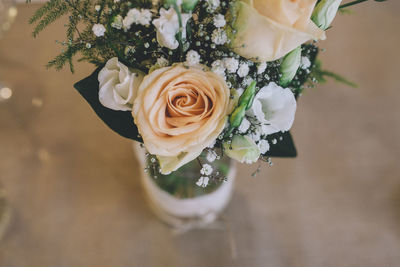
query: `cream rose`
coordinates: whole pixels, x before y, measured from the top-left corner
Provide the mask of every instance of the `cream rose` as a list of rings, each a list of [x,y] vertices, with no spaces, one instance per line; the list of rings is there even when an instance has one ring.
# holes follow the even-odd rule
[[[231,49],[239,55],[257,62],[273,61],[280,58],[300,45],[305,42],[312,39],[325,39],[325,32],[317,27],[310,19],[316,0],[245,0],[241,1],[237,1],[233,6],[230,13],[230,24],[232,28],[229,33]]]
[[[134,120],[143,139],[144,144],[149,153],[157,155],[159,160],[162,174],[167,174],[199,156],[204,148],[212,144],[224,128],[230,109],[229,101],[230,97],[230,92],[223,78],[213,73],[201,65],[188,68],[180,64],[174,66],[157,69],[146,76],[140,86],[134,103],[133,112]]]

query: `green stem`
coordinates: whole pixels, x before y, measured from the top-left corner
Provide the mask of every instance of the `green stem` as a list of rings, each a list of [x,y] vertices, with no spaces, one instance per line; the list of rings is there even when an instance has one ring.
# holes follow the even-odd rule
[[[175,1],[173,5],[178,17],[179,26],[179,30],[177,36],[178,41],[181,54],[182,56],[183,52],[183,48],[182,33],[183,26],[181,14],[180,10],[176,2]]]
[[[350,2],[339,6],[339,9],[345,8],[350,6],[358,4],[369,0],[356,0],[351,2]]]

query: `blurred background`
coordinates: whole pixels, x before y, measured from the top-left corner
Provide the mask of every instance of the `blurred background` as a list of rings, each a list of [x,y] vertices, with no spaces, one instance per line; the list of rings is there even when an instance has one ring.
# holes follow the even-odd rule
[[[351,8],[354,14],[338,15],[328,34],[328,39],[319,45],[327,50],[320,55],[325,68],[338,73],[359,84],[357,89],[333,82],[307,90],[300,100],[293,131],[299,155],[297,159],[273,159],[274,166],[263,166],[258,177],[251,177],[257,166],[240,165],[234,196],[224,215],[227,222],[223,228],[194,230],[186,233],[176,234],[158,220],[148,208],[139,180],[138,163],[132,151],[131,143],[108,129],[73,88],[73,83],[89,75],[94,68],[87,64],[78,64],[74,76],[67,70],[62,71],[46,70],[44,65],[58,53],[60,48],[53,40],[64,40],[64,21],[59,21],[33,40],[27,20],[40,4],[19,4],[15,21],[0,40],[0,182],[3,186],[0,197],[5,196],[8,203],[9,226],[1,225],[0,267],[125,266],[271,266],[278,267],[363,266],[399,266],[400,254],[400,56],[398,49],[400,41],[400,1],[390,0],[384,3],[370,1]],[[1,199],[1,210],[7,207]]]

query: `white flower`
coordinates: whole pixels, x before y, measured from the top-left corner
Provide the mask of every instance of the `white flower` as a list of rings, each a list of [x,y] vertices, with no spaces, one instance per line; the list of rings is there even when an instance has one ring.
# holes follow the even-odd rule
[[[99,73],[98,77],[99,85],[99,99],[101,104],[106,107],[115,110],[127,111],[132,109],[133,103],[137,93],[137,90],[143,79],[144,74],[138,70],[133,72],[126,66],[118,61],[118,58],[115,57],[110,59]]]
[[[261,138],[261,134],[262,134],[260,127],[256,127],[249,135],[249,136],[254,142],[258,142]]]
[[[211,67],[212,65],[212,72],[213,72],[223,77],[225,77],[225,66],[222,60],[216,60],[212,63]]]
[[[140,15],[140,11],[138,9],[134,8],[132,9],[130,9],[127,14],[123,20],[123,27],[126,29],[130,29],[132,24],[135,23],[137,23]]]
[[[260,63],[257,67],[257,74],[261,74],[264,73],[267,67],[267,63],[265,62]]]
[[[209,164],[203,164],[202,169],[200,171],[201,174],[204,175],[210,175],[212,173],[213,169],[211,165]]]
[[[186,57],[186,64],[189,66],[194,66],[200,63],[200,56],[197,51],[191,50],[187,52]]]
[[[241,88],[237,88],[236,91],[237,95],[240,96],[244,93],[244,89],[240,87]]]
[[[246,133],[248,129],[249,129],[251,124],[248,119],[244,118],[243,119],[239,127],[238,126],[238,131],[241,133]]]
[[[104,35],[106,31],[105,27],[101,24],[94,24],[92,28],[93,33],[98,37],[104,36]]]
[[[203,187],[203,188],[207,186],[209,181],[209,178],[205,176],[201,176],[197,182],[196,183],[197,186],[202,187]]]
[[[136,51],[134,46],[126,46],[124,52],[125,55],[127,55],[131,53],[133,53],[131,54],[135,53],[135,51]]]
[[[150,10],[146,9],[142,9],[140,10],[136,8],[134,8],[129,10],[126,16],[123,20],[123,27],[126,29],[130,29],[132,24],[140,24],[146,26],[146,25],[150,25],[151,17],[152,19],[152,14]]]
[[[247,76],[249,72],[249,68],[248,64],[243,62],[244,63],[241,63],[239,68],[237,72],[238,76],[243,78],[243,77]]]
[[[300,66],[302,69],[308,69],[311,65],[311,63],[308,57],[303,57],[305,56],[301,57],[301,61]]]
[[[157,58],[156,66],[157,65],[159,67],[165,67],[169,65],[169,61],[163,57],[159,57],[161,58]]]
[[[222,45],[226,43],[227,41],[227,37],[226,32],[222,29],[220,28],[213,30],[211,38],[212,42],[218,45]]]
[[[111,22],[111,27],[118,29],[121,29],[123,25],[123,19],[121,15],[116,15],[118,16],[114,17],[112,24]]]
[[[150,22],[152,18],[152,14],[150,10],[146,9],[141,9],[141,11],[140,15],[138,19],[138,23],[145,26],[148,25],[150,25]]]
[[[264,140],[260,140],[258,144],[257,144],[260,150],[261,155],[262,154],[265,154],[268,150],[269,152],[270,146],[268,142],[268,141],[263,139]]]
[[[213,20],[214,24],[215,27],[220,28],[225,26],[226,25],[226,21],[224,15],[220,14],[216,14],[218,15],[215,15]]]
[[[153,20],[153,23],[157,30],[157,41],[161,46],[166,47],[170,49],[174,49],[178,48],[179,44],[176,38],[176,35],[179,31],[179,23],[178,16],[176,12],[173,8],[166,10],[162,7],[160,10],[160,18]],[[186,38],[186,25],[191,16],[190,14],[186,14],[182,13],[181,15],[183,28],[182,31],[182,39]]]
[[[208,4],[210,10],[213,11],[217,9],[220,5],[220,0],[206,0]]]
[[[95,9],[98,13],[100,11],[101,7],[100,5],[95,5]]]
[[[229,73],[235,73],[237,70],[239,65],[239,61],[237,59],[233,58],[223,58],[224,66],[225,66]]]
[[[291,127],[294,120],[296,108],[296,102],[293,92],[288,88],[285,89],[272,82],[266,86],[260,89],[260,90],[255,97],[252,107],[247,112],[248,115],[253,116],[262,124],[262,131],[264,135],[275,133],[281,131],[288,131]]]
[[[207,147],[210,148],[214,148],[215,144],[216,144],[216,140],[215,140]]]
[[[252,78],[248,76],[249,77],[245,77],[242,83],[243,83],[244,86],[247,87],[252,83],[253,79]]]
[[[213,151],[208,151],[206,157],[207,161],[210,162],[214,162],[216,160],[217,156],[215,152]]]
[[[255,143],[249,136],[239,135],[234,135],[230,143],[224,142],[223,144],[224,152],[231,158],[237,160],[242,163],[246,163],[250,164],[257,161],[259,159],[260,153],[258,146]]]

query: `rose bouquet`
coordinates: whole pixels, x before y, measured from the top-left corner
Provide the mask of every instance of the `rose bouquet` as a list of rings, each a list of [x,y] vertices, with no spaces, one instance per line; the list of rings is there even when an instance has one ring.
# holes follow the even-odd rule
[[[297,99],[306,88],[331,77],[348,84],[353,85],[339,76],[321,69],[321,65],[317,58],[319,50],[317,41],[325,39],[330,25],[338,10],[362,1],[358,0],[341,6],[341,0],[172,0],[159,1],[140,0],[51,0],[37,10],[29,22],[35,25],[34,36],[61,16],[68,15],[66,40],[60,43],[63,47],[63,52],[47,64],[60,70],[67,63],[74,72],[72,58],[78,54],[82,55],[79,61],[88,61],[97,67],[93,74],[74,85],[102,120],[113,130],[123,136],[143,143],[146,153],[145,170],[159,187],[173,195],[180,195],[187,198],[215,191],[229,177],[230,159],[251,164],[261,159],[271,164],[270,157],[293,157],[297,154],[290,132],[295,116]]]

